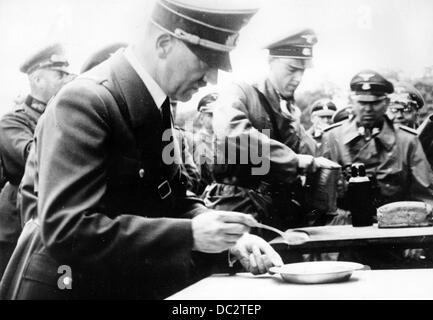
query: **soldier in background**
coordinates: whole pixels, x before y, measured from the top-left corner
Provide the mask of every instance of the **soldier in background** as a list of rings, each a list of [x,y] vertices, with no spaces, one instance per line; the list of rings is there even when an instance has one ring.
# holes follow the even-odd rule
[[[49,100],[60,90],[63,85],[72,79],[71,75],[67,68],[69,64],[65,56],[65,49],[59,44],[52,44],[31,55],[20,67],[20,71],[27,75],[30,87],[30,93],[23,102],[16,106],[13,111],[3,116],[0,120],[0,151],[2,165],[7,182],[0,195],[0,279],[16,244],[21,228],[21,222],[17,207],[17,191],[24,172],[24,168],[33,138],[34,131],[37,123],[44,111]]]
[[[269,75],[258,83],[253,84],[243,83],[234,83],[221,92],[213,114],[214,118],[213,127],[216,139],[215,151],[217,163],[213,165],[213,175],[216,182],[206,189],[204,196],[207,205],[212,208],[226,210],[234,210],[252,214],[263,222],[282,229],[304,225],[306,217],[303,196],[302,181],[298,170],[315,168],[325,164],[313,161],[316,148],[314,140],[306,134],[295,109],[293,95],[301,80],[305,70],[312,65],[312,49],[317,40],[314,32],[309,29],[303,29],[286,35],[266,47],[269,51]],[[270,164],[268,172],[256,175],[252,174],[252,168],[258,168],[249,157],[253,154],[261,154],[262,163]],[[226,150],[236,150],[236,159],[231,158]],[[262,236],[271,238],[276,236],[262,232]],[[247,158],[245,164],[239,159]]]
[[[433,173],[427,161],[416,131],[406,126],[396,125],[385,115],[390,102],[389,95],[395,91],[392,84],[375,71],[367,70],[356,74],[349,85],[353,94],[353,115],[348,119],[331,126],[325,132],[323,139],[323,155],[328,158],[339,163],[344,169],[357,162],[364,163],[369,177],[375,184],[375,202],[376,207],[389,203],[399,201],[420,201],[433,205]],[[403,253],[399,251],[384,251],[371,253],[367,250],[361,257],[369,260],[365,263],[375,263],[382,268],[384,263],[391,263],[387,266],[393,266],[396,261],[401,261]],[[341,211],[331,224],[344,224],[351,223],[350,214],[346,211]],[[346,179],[342,179],[343,186],[340,192],[339,208],[347,209],[346,192],[347,188]],[[413,256],[414,251],[406,251],[404,255]]]
[[[214,157],[214,132],[212,123],[213,121],[213,114],[215,106],[215,102],[218,97],[218,93],[209,93],[200,99],[197,109],[198,113],[194,121],[193,151],[194,159],[200,174],[200,179],[197,194],[200,195],[204,192],[205,188],[213,182],[212,170],[212,166],[215,160]]]
[[[387,112],[388,117],[395,123],[393,124],[399,124],[407,126],[413,129],[417,129],[419,126],[419,111],[424,105],[424,100],[420,92],[414,87],[408,83],[398,83],[394,86],[395,90],[394,93],[390,95],[390,105]]]
[[[316,142],[318,150],[320,150],[322,143],[322,138],[324,130],[330,125],[332,124],[332,119],[337,109],[335,104],[332,100],[325,98],[315,101],[311,106],[311,118],[312,126],[307,132]]]
[[[365,164],[367,172],[378,184],[377,206],[392,202],[405,200],[422,201],[433,204],[433,175],[421,146],[415,130],[401,125],[396,125],[385,115],[390,101],[389,96],[394,90],[393,85],[376,72],[368,70],[359,73],[352,79],[350,87],[354,95],[353,116],[328,128],[323,137],[324,156],[338,163],[344,167],[348,167],[353,163],[360,162]]]

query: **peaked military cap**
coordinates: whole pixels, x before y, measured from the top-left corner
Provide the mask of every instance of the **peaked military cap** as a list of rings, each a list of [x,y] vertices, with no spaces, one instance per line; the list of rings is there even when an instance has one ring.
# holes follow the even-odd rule
[[[331,100],[327,98],[323,98],[318,100],[317,100],[312,104],[311,109],[311,113],[320,116],[333,116],[337,109],[335,103]]]
[[[155,5],[150,21],[163,30],[175,37],[183,41],[202,61],[206,62],[209,66],[227,71],[231,71],[231,66],[229,52],[236,47],[240,29],[249,22],[250,18],[258,11],[258,7],[250,1],[238,1],[222,0],[218,1],[204,0],[158,0]]]
[[[101,48],[97,51],[95,52],[86,60],[81,68],[80,73],[83,73],[89,70],[111,57],[111,55],[121,48],[127,47],[127,43],[119,42],[120,43],[115,43],[105,46]]]
[[[400,82],[394,85],[394,93],[390,97],[391,101],[397,108],[401,107],[402,109],[405,105],[409,105],[413,107],[417,110],[421,109],[424,105],[424,100],[421,93],[412,85],[409,83],[404,82]]]
[[[204,96],[204,97],[200,99],[197,110],[200,112],[205,113],[213,113],[213,109],[214,109],[213,103],[218,99],[218,94],[216,93],[211,93]]]
[[[33,54],[20,66],[20,71],[24,73],[29,74],[33,72],[38,69],[49,69],[61,71],[67,73],[69,73],[68,67],[69,63],[65,55],[65,51],[63,45],[56,43],[43,48]]]
[[[338,123],[349,118],[352,113],[352,108],[351,106],[347,106],[340,109],[335,112],[332,118],[332,123]]]
[[[307,68],[312,66],[313,46],[318,42],[317,37],[313,29],[300,29],[299,30],[293,31],[281,37],[281,36],[264,47],[265,49],[269,49],[269,55],[275,57],[291,58],[297,60],[297,66],[301,68]]]
[[[350,88],[355,94],[353,98],[359,101],[372,102],[382,100],[386,98],[388,94],[394,93],[394,87],[392,83],[387,80],[377,72],[370,70],[364,70],[355,75],[352,79],[350,83]]]

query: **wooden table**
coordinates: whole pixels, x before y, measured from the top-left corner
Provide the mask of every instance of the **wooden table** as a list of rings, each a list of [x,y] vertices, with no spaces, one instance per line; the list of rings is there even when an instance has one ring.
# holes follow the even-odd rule
[[[338,225],[334,226],[326,226],[292,229],[305,232],[309,235],[310,240],[302,245],[292,246],[289,248],[305,252],[311,252],[318,251],[329,252],[335,250],[377,246],[398,248],[421,248],[425,246],[433,247],[433,227],[403,228],[391,228],[383,229],[379,228],[375,225],[366,227],[354,227],[350,225]],[[287,248],[287,244],[283,244],[281,237],[279,237],[270,242],[275,247],[281,249]]]
[[[269,275],[255,276],[244,273],[232,276],[226,275],[214,275],[200,281],[168,298],[168,300],[377,300],[381,299],[390,300],[412,299],[417,300],[433,299],[433,269],[412,269],[408,270],[381,270],[355,271],[349,281],[338,283],[309,285],[286,283],[277,275]]]

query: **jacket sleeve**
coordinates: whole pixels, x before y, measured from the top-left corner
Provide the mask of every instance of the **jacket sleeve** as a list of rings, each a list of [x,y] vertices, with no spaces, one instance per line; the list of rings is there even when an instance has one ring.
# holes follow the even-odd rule
[[[428,203],[433,206],[433,173],[429,163],[426,157],[422,146],[418,138],[414,137],[413,141],[411,141],[410,148],[408,155],[409,158],[408,161],[410,167],[411,177],[410,189],[411,195],[411,199],[415,201],[422,201]]]
[[[90,81],[82,81],[78,80],[65,87],[55,98],[48,109],[36,135],[37,162],[39,167],[38,202],[38,212],[40,216],[43,242],[52,256],[73,264],[86,265],[96,264],[118,268],[128,268],[128,261],[133,261],[135,267],[161,253],[168,256],[183,254],[187,263],[193,243],[190,219],[148,218],[126,214],[111,218],[101,211],[100,204],[106,190],[108,151],[108,138],[111,134],[108,113],[102,95],[107,93],[106,89]]]
[[[2,156],[3,164],[7,174],[8,178],[13,180],[13,182],[18,183],[21,179],[23,174],[26,161],[33,138],[33,131],[24,116],[18,112],[5,115],[0,121],[0,151]]]
[[[234,163],[237,159],[242,165],[243,159],[248,159],[248,163],[256,165],[256,175],[266,175],[277,181],[287,183],[291,183],[296,179],[297,175],[298,162],[296,154],[287,146],[271,138],[266,134],[254,128],[249,116],[252,104],[259,104],[258,98],[252,88],[247,85],[243,86],[237,84],[233,84],[225,89],[221,94],[214,112],[213,125],[217,143],[217,163],[220,161],[219,156],[225,153],[227,163]],[[230,154],[230,151],[236,151],[236,154]],[[257,164],[261,166],[257,169]]]

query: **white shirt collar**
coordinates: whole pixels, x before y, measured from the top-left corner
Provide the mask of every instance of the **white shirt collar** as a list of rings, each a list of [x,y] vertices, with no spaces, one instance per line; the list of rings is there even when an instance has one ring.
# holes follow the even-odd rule
[[[167,96],[153,78],[149,74],[141,64],[137,58],[131,47],[127,47],[124,51],[124,55],[127,60],[131,65],[137,73],[143,82],[150,93],[155,103],[160,110],[162,105],[165,100],[166,100]]]

